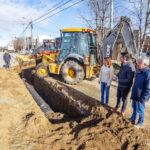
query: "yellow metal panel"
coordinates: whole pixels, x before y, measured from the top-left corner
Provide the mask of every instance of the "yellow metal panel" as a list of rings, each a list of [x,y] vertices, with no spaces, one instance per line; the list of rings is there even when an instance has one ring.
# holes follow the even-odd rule
[[[56,74],[56,68],[57,64],[53,63],[52,63],[50,64],[49,65],[49,69],[50,73],[55,74]]]
[[[90,79],[93,75],[93,66],[91,66],[90,69]]]
[[[50,73],[54,74],[58,74],[59,76],[60,72],[60,65],[55,64],[57,63],[52,63],[50,64],[49,65],[49,69]]]
[[[86,33],[88,29],[89,30],[90,30],[94,32],[95,34],[95,30],[94,30],[87,28],[66,28],[68,29],[63,29],[62,32],[82,32],[84,29]]]
[[[93,76],[93,70],[94,66],[85,65],[84,68],[85,72],[85,76],[88,80],[89,79]]]
[[[51,63],[55,63],[56,59],[56,53],[53,54],[52,52],[50,55],[43,55],[42,62],[45,63],[50,64]]]

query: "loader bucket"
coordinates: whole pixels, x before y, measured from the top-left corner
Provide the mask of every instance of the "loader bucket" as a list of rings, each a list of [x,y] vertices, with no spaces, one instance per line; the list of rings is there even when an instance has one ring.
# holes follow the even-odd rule
[[[34,58],[30,58],[30,56],[28,55],[20,55],[22,56],[17,56],[16,59],[18,62],[21,70],[23,70],[35,67],[36,65],[36,59]]]

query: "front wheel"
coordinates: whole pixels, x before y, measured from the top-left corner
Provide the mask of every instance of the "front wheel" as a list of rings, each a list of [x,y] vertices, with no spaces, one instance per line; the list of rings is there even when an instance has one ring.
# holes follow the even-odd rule
[[[66,83],[71,84],[76,84],[80,82],[84,79],[84,71],[83,66],[78,63],[78,62],[71,60],[67,61],[66,61],[62,67],[61,72],[63,78]]]
[[[48,76],[48,65],[43,63],[41,63],[37,65],[36,69],[36,73],[39,78],[44,78]]]

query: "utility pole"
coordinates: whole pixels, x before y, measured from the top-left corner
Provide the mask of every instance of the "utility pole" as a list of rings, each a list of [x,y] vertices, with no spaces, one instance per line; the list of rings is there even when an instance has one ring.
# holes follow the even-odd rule
[[[23,36],[24,46],[24,50],[26,50],[26,40],[25,33],[24,28],[25,30],[24,25],[25,27],[25,22],[22,23],[23,27],[23,32],[24,30]],[[21,18],[25,20],[27,18],[23,17]]]
[[[31,49],[33,49],[33,28],[32,19],[30,23],[31,31]]]
[[[26,50],[26,41],[25,37],[25,33],[24,31],[23,35],[24,46],[24,50]],[[23,25],[23,31],[24,29],[24,27],[25,23],[21,24]]]
[[[110,30],[112,30],[113,26],[113,0],[110,0]]]

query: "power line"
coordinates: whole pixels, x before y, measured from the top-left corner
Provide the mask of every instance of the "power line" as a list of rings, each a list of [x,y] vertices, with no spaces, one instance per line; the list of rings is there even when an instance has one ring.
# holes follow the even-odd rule
[[[17,22],[15,23],[19,22],[17,23],[22,23],[26,21],[13,20],[6,20],[0,19],[0,22]]]
[[[66,2],[62,4],[61,3],[58,4],[61,4],[61,5],[55,8],[51,9],[47,12],[39,17],[33,20],[33,22],[34,22],[46,16],[50,13],[65,5],[70,2],[74,0],[69,0]],[[53,7],[55,7],[54,5]],[[62,2],[63,2],[63,1],[62,0]]]
[[[45,18],[37,22],[33,23],[33,25],[34,25],[43,21],[61,12],[66,10],[67,9],[72,7],[82,2],[83,1],[85,0],[81,0],[77,2],[67,7],[66,7],[63,9]]]
[[[31,24],[31,22],[29,22],[26,27],[21,34],[24,33]]]
[[[83,1],[85,0],[81,0],[77,2],[67,7],[66,7],[63,9],[45,18],[41,20],[40,20],[37,22],[34,20],[35,23],[34,24],[32,20],[32,25],[34,25],[43,21],[61,12],[66,10],[67,9],[72,7],[82,2]],[[31,22],[29,22],[26,27],[21,34],[23,34],[31,24]],[[69,0],[71,1],[73,0]],[[68,1],[67,2],[68,4]],[[65,4],[64,3],[64,5],[65,5]],[[56,8],[55,7],[55,9],[56,9]],[[58,8],[57,7],[57,9],[58,9]],[[53,9],[53,11],[54,11],[54,10]]]
[[[69,2],[73,1],[71,0],[68,1],[57,7],[56,6],[58,5],[58,3],[56,4],[52,7],[55,7],[57,8],[51,9],[46,13],[39,17],[33,20],[32,22],[34,22],[38,20],[46,15],[47,15],[51,12],[52,12],[57,9],[66,4]],[[31,24],[31,22],[29,22],[26,27],[21,34],[24,33]],[[63,1],[59,2],[60,5],[61,3],[65,1],[61,0]]]

